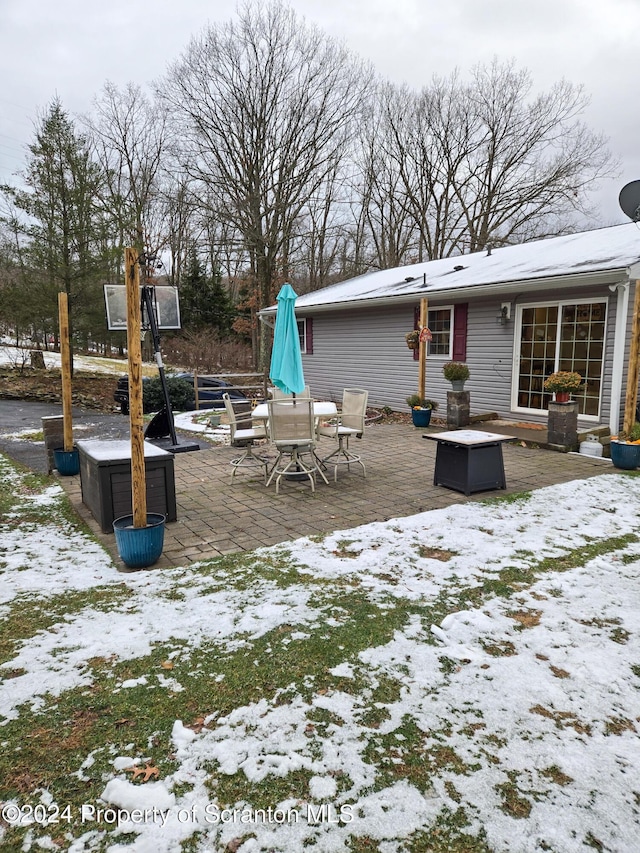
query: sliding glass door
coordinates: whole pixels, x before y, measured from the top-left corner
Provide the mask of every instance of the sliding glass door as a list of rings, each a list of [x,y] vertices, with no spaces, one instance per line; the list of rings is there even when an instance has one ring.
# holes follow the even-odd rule
[[[545,410],[553,396],[543,390],[543,382],[550,374],[558,370],[578,372],[583,378],[583,387],[572,397],[579,403],[579,414],[597,418],[600,410],[606,314],[606,301],[592,302],[559,302],[542,305],[522,306],[519,311],[518,335],[516,357],[518,365],[516,408],[528,410]]]

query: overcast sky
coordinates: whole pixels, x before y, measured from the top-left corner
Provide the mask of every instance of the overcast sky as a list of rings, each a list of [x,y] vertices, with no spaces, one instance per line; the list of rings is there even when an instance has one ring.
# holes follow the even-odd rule
[[[640,0],[290,0],[294,10],[371,62],[384,77],[419,88],[435,74],[447,75],[457,67],[463,74],[477,62],[515,59],[518,67],[530,69],[536,90],[545,89],[561,78],[583,85],[593,100],[584,118],[592,130],[608,135],[612,151],[621,163],[619,176],[603,184],[597,198],[599,224],[614,224],[627,221],[618,206],[618,193],[624,184],[640,178],[640,121],[638,103]],[[191,36],[200,32],[208,23],[223,22],[235,15],[235,3],[208,0],[0,0],[0,182],[7,182],[25,163],[25,145],[33,140],[34,122],[56,95],[71,115],[86,112],[107,79],[119,86],[131,81],[144,85],[163,74],[168,64],[180,56]]]

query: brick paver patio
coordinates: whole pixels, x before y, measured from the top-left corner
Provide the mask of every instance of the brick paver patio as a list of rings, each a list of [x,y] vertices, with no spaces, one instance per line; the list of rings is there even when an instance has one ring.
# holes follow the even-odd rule
[[[372,522],[407,516],[456,503],[482,500],[504,494],[527,491],[549,485],[601,474],[613,470],[609,461],[506,443],[503,448],[507,485],[507,490],[483,492],[468,496],[433,484],[436,443],[422,438],[425,431],[408,424],[375,424],[367,428],[362,443],[357,442],[366,465],[367,477],[363,478],[360,466],[353,466],[350,472],[342,465],[335,483],[330,468],[329,485],[318,479],[315,495],[307,482],[282,481],[278,496],[273,484],[267,489],[259,474],[238,473],[232,486],[230,459],[238,454],[237,449],[221,446],[175,456],[177,520],[166,525],[164,552],[156,567],[187,565],[198,560],[275,544],[313,534],[321,534]],[[114,534],[102,534],[81,498],[80,480],[79,476],[60,478],[76,510],[111,554],[119,567],[125,569],[118,557]],[[331,448],[330,440],[323,440],[323,447]]]

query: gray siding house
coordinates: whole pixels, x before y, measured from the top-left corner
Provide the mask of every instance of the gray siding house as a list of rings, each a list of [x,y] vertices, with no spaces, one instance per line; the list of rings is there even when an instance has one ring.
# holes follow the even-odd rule
[[[577,393],[580,426],[607,425],[615,434],[622,425],[636,290],[640,276],[640,227],[632,223],[602,229],[369,273],[297,298],[296,307],[302,346],[305,378],[316,398],[340,399],[345,387],[366,388],[371,405],[406,411],[405,397],[417,391],[418,367],[415,354],[406,347],[405,333],[416,327],[421,299],[428,299],[428,325],[432,333],[426,360],[426,395],[444,407],[449,386],[442,374],[442,365],[449,360],[466,361],[472,374],[464,389],[471,391],[471,415],[494,412],[502,419],[544,423],[550,395],[543,391],[542,381],[555,370],[575,370],[584,377],[584,387]],[[277,307],[273,306],[261,312],[262,319],[271,323]]]

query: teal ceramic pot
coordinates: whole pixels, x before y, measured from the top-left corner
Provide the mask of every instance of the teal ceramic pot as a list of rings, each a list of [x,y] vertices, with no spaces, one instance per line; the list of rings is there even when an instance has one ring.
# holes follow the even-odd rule
[[[61,475],[66,476],[70,476],[78,474],[80,469],[79,456],[79,452],[76,448],[69,451],[62,449],[53,449],[54,459],[56,468]]]
[[[429,427],[432,411],[432,409],[418,409],[412,408],[412,418],[414,426],[421,428]]]
[[[632,470],[640,466],[640,445],[626,443],[613,440],[610,443],[610,452],[613,465],[617,468],[625,470]]]
[[[133,515],[124,516],[114,520],[113,525],[119,555],[124,563],[130,568],[144,568],[152,565],[159,560],[163,547],[166,516],[161,514],[147,513],[147,526],[137,528],[133,526]]]

